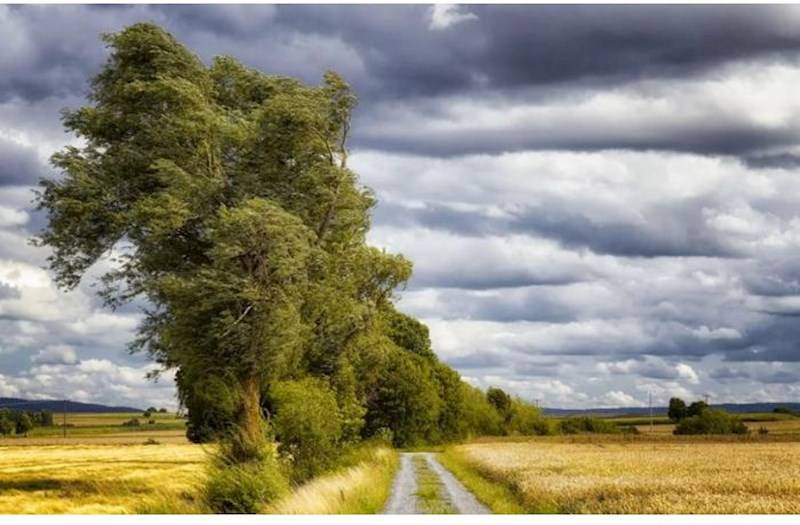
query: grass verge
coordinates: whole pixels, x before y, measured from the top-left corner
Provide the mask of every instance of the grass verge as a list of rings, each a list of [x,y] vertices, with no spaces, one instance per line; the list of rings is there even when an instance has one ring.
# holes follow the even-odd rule
[[[527,512],[512,487],[503,483],[491,480],[486,477],[466,459],[464,455],[453,448],[448,446],[438,457],[441,464],[453,473],[456,478],[473,493],[478,500],[492,510],[496,514],[523,514]]]
[[[453,514],[456,512],[452,504],[444,494],[444,488],[440,478],[429,466],[425,456],[414,456],[413,461],[414,469],[417,482],[417,494],[420,510],[426,514]]]
[[[382,512],[388,498],[393,478],[398,465],[398,455],[396,451],[384,446],[374,446],[357,451],[358,460],[354,465],[318,477],[299,487],[290,494],[265,508],[263,512],[273,514],[373,514]]]

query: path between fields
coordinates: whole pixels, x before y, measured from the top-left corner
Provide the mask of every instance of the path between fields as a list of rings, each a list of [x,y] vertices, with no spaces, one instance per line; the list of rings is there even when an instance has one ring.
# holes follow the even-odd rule
[[[438,475],[442,483],[444,497],[448,498],[453,507],[461,514],[487,514],[491,511],[479,502],[447,469],[443,467],[431,453],[400,453],[400,467],[394,479],[390,495],[384,513],[389,514],[415,514],[419,512],[417,497],[417,482],[412,457],[419,455],[424,456],[430,469]]]

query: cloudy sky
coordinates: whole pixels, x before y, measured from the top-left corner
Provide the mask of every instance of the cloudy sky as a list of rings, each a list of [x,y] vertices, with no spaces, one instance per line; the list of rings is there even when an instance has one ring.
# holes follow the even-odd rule
[[[107,312],[94,295],[90,279],[71,294],[58,291],[43,265],[48,251],[30,246],[27,239],[42,227],[42,216],[31,209],[31,188],[40,176],[52,175],[48,155],[75,139],[62,133],[58,110],[83,104],[90,79],[107,57],[98,35],[141,20],[159,22],[206,60],[227,53],[265,71],[317,82],[326,69],[336,69],[352,83],[360,97],[352,142],[352,165],[379,197],[370,241],[407,255],[415,264],[415,276],[401,296],[400,307],[429,324],[437,353],[477,386],[498,385],[554,408],[640,405],[678,395],[693,398],[709,393],[712,402],[797,401],[800,396],[800,69],[800,9],[791,7],[416,6],[203,6],[56,6],[0,7],[0,185],[0,396],[59,397],[110,403],[176,405],[169,376],[154,384],[143,379],[149,363],[124,351],[138,321],[136,309]]]

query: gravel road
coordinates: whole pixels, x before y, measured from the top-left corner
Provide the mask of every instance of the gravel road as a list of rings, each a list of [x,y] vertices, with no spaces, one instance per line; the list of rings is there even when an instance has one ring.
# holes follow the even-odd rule
[[[445,495],[459,514],[490,514],[489,509],[480,503],[451,473],[440,464],[432,453],[401,453],[400,467],[393,483],[389,500],[384,511],[387,514],[414,514],[419,512],[417,504],[417,483],[412,458],[416,455],[421,455],[425,458],[431,470],[438,475],[443,485]]]

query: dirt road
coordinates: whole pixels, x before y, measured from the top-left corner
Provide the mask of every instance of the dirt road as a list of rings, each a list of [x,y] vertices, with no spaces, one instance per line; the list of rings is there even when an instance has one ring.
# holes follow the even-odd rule
[[[432,453],[402,453],[400,467],[394,480],[391,493],[384,514],[415,514],[424,512],[418,497],[417,473],[415,471],[413,459],[416,455],[424,457],[430,470],[438,476],[441,483],[441,497],[446,500],[457,513],[464,514],[486,514],[490,513],[489,509],[480,503],[453,475],[438,462]]]

